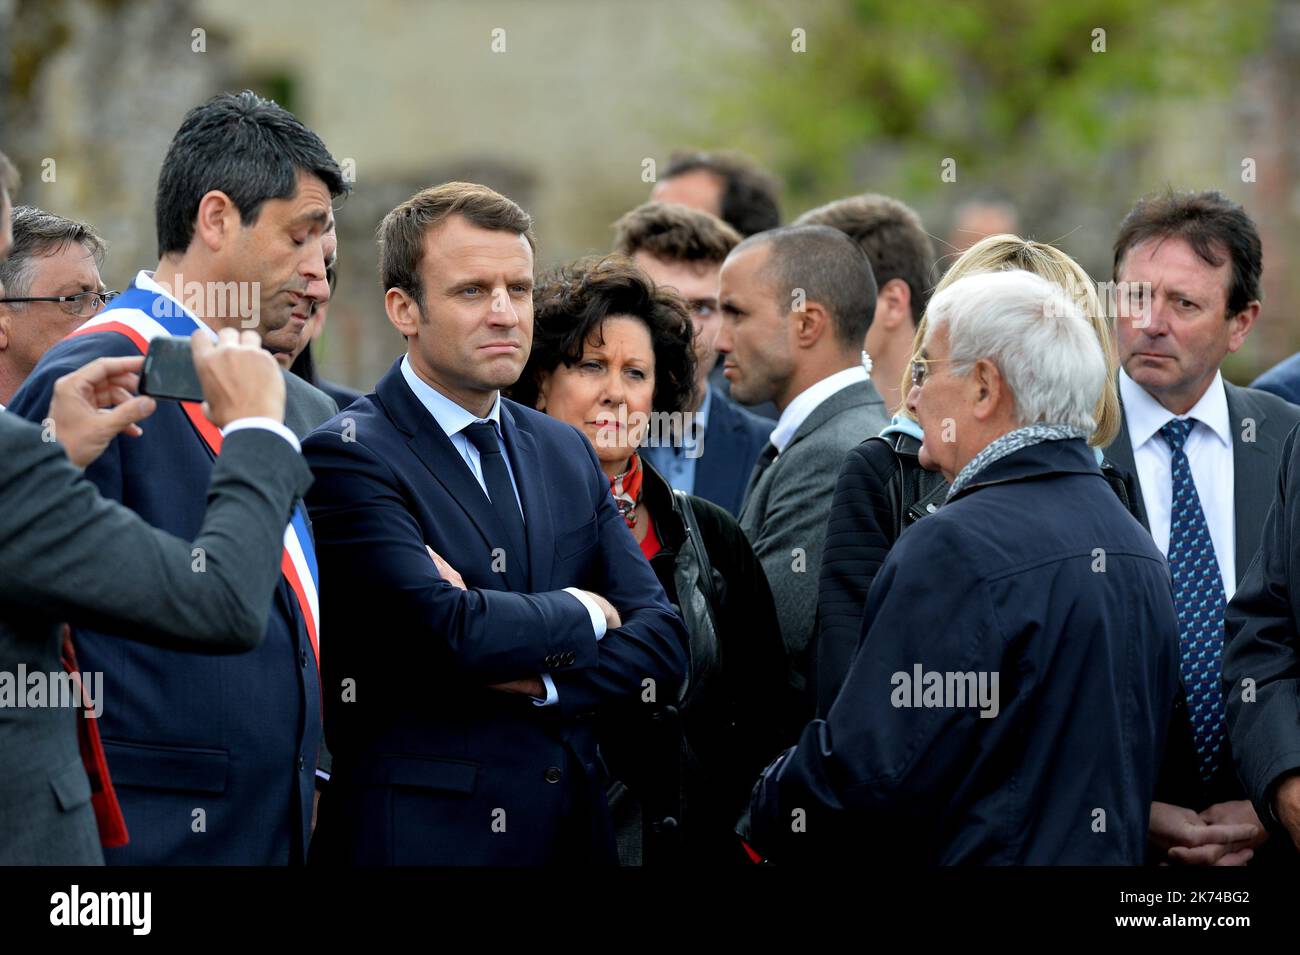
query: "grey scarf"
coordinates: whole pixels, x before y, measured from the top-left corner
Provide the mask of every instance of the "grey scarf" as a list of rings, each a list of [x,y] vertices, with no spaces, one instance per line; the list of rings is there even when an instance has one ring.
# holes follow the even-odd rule
[[[978,473],[994,462],[1023,448],[1050,441],[1077,439],[1087,439],[1088,432],[1073,426],[1038,423],[1011,431],[991,442],[972,459],[959,473],[950,488],[945,501],[949,500],[973,482]]]

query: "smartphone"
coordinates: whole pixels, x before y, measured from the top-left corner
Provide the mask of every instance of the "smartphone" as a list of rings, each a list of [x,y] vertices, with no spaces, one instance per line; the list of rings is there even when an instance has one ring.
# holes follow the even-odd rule
[[[194,364],[190,340],[184,337],[160,336],[151,339],[146,355],[140,381],[139,392],[156,398],[188,402],[202,402],[204,397]]]

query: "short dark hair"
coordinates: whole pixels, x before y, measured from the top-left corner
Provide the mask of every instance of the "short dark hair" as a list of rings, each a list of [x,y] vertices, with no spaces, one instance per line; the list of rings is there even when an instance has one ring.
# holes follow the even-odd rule
[[[0,192],[7,194],[11,203],[15,197],[21,183],[21,179],[16,168],[4,153],[0,151]]]
[[[759,167],[748,157],[733,151],[708,152],[680,149],[671,155],[661,177],[667,179],[698,170],[708,171],[720,177],[724,184],[720,206],[720,217],[745,237],[780,226],[779,196],[780,183],[774,176]]]
[[[905,282],[910,292],[913,323],[923,314],[932,290],[935,248],[917,213],[901,201],[880,194],[863,194],[834,201],[804,213],[795,220],[795,225],[825,225],[837,229],[859,244],[869,259],[877,288],[896,278]]]
[[[615,224],[615,251],[630,258],[640,251],[667,262],[697,262],[720,265],[733,248],[742,240],[740,234],[727,223],[705,211],[681,205],[649,201],[622,216]]]
[[[454,215],[459,215],[475,226],[493,231],[507,231],[524,236],[534,251],[536,247],[531,216],[512,200],[486,186],[472,183],[453,181],[422,190],[392,210],[385,216],[377,230],[380,255],[380,277],[383,290],[401,289],[423,307],[424,303],[420,266],[424,255],[424,238],[428,232]]]
[[[216,190],[227,194],[246,225],[253,225],[265,201],[290,198],[296,194],[299,172],[319,177],[334,198],[350,190],[338,165],[319,137],[288,111],[246,89],[238,94],[222,93],[188,112],[169,146],[159,177],[155,211],[159,256],[186,251],[192,239],[200,201],[206,193]]]
[[[0,261],[0,284],[10,296],[21,297],[28,293],[32,276],[31,264],[36,257],[56,254],[72,243],[81,243],[96,260],[97,267],[102,264],[107,244],[90,225],[53,214],[31,206],[16,206],[12,212],[13,243],[6,261]]]
[[[655,360],[654,412],[682,412],[692,407],[696,366],[692,343],[693,327],[685,301],[671,288],[658,286],[626,257],[616,254],[600,258],[585,258],[547,272],[534,288],[534,325],[532,349],[520,379],[506,391],[509,397],[529,407],[536,407],[541,376],[555,370],[562,363],[569,367],[580,361],[589,337],[599,341],[602,326],[610,316],[630,316],[641,320],[650,332]]]
[[[1216,190],[1195,192],[1170,190],[1140,199],[1123,220],[1114,246],[1113,279],[1117,281],[1124,257],[1135,247],[1149,240],[1175,238],[1185,241],[1202,260],[1214,267],[1223,266],[1226,255],[1231,264],[1231,278],[1227,298],[1227,317],[1235,316],[1253,301],[1261,300],[1262,244],[1254,222],[1242,207]]]
[[[777,287],[778,306],[783,314],[792,311],[794,289],[803,289],[804,300],[822,305],[830,314],[837,339],[844,349],[859,349],[874,316],[877,288],[870,261],[860,246],[839,230],[823,225],[792,225],[757,234],[742,241],[732,255],[761,244],[771,245],[770,257],[765,270]]]

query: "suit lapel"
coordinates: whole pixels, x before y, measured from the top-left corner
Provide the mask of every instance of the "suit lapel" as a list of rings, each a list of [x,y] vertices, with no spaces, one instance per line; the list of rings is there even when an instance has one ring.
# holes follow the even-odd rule
[[[1277,471],[1276,454],[1277,438],[1263,426],[1267,416],[1264,408],[1256,405],[1243,390],[1224,381],[1232,440],[1234,472],[1234,561],[1236,582],[1240,582],[1259,545],[1264,513],[1272,500]]]
[[[377,385],[376,394],[391,420],[405,436],[409,447],[437,482],[470,519],[489,548],[498,540],[504,539],[504,533],[488,499],[461,456],[442,429],[411,390],[401,374],[400,359]]]
[[[507,451],[510,457],[523,508],[529,563],[529,589],[533,591],[549,589],[554,555],[554,529],[548,489],[542,476],[544,472],[543,463],[533,435],[516,421],[513,404],[503,398],[501,406],[501,423]]]

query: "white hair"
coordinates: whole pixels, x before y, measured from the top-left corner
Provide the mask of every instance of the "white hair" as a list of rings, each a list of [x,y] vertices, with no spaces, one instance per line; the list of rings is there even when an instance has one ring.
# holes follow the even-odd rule
[[[987,359],[997,367],[1012,394],[1019,426],[1041,423],[1075,426],[1091,434],[1096,428],[1095,413],[1109,374],[1097,334],[1079,307],[1057,285],[1024,270],[1005,270],[965,276],[934,295],[928,305],[926,343],[942,328],[948,329],[952,373],[964,376],[979,359]]]

